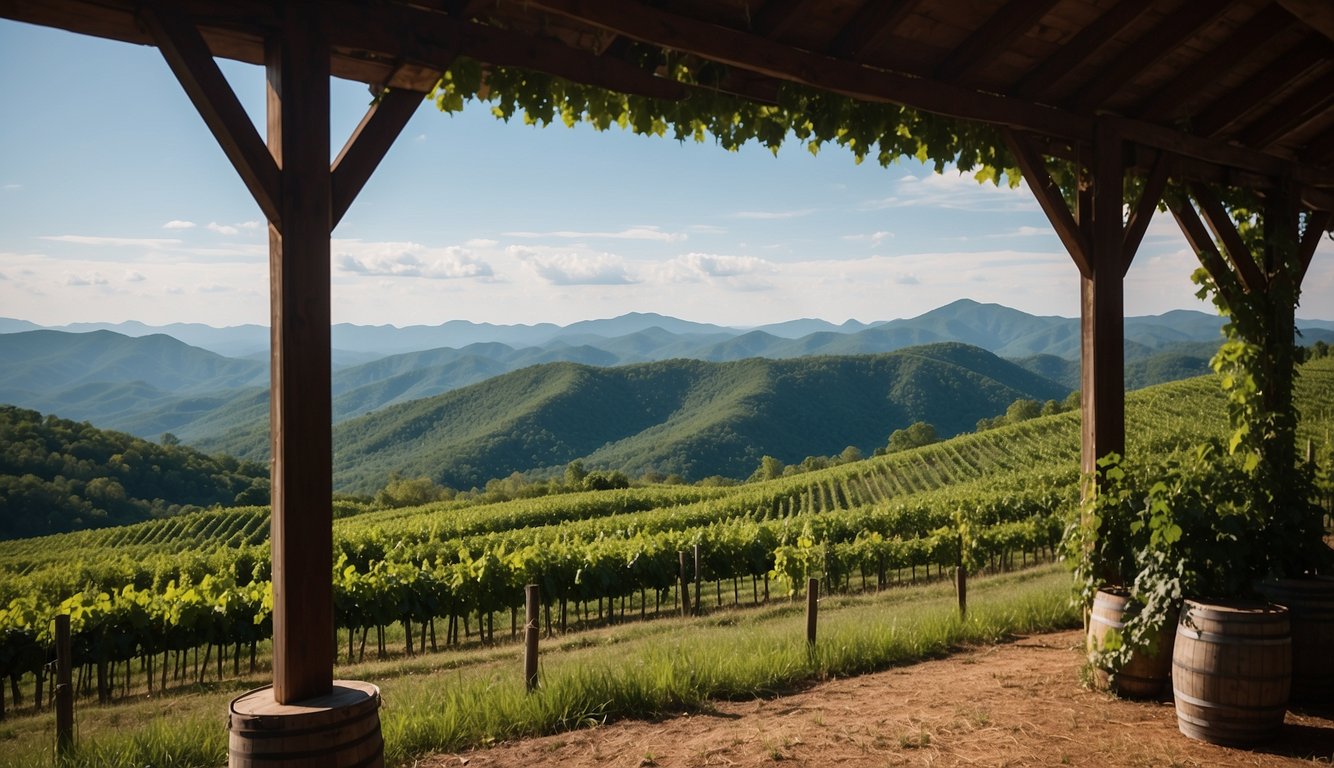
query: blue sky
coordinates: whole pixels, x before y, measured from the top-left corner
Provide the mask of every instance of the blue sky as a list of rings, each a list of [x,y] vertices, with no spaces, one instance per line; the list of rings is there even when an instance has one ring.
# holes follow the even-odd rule
[[[715,146],[558,126],[543,129],[495,120],[483,104],[451,117],[425,102],[333,235],[333,320],[366,324],[434,324],[454,319],[503,323],[567,322],[640,310],[741,327],[802,317],[867,321],[912,316],[960,298],[1002,303],[1035,314],[1078,315],[1078,274],[1026,189],[996,189],[955,173],[937,175],[911,161],[880,169],[833,147],[814,157],[794,142],[776,158],[757,146],[732,154]],[[0,315],[52,325],[83,321],[268,323],[267,237],[260,213],[156,50],[0,21],[0,282]],[[1154,314],[1177,308],[1213,310],[1196,299],[1188,276],[1196,264],[1169,216],[1158,214],[1127,278],[1126,314]],[[1334,248],[1325,240],[1307,277],[1300,317],[1334,318]],[[370,97],[364,85],[334,81],[332,139],[335,152],[363,114]],[[222,62],[223,70],[253,117],[263,117],[263,72],[258,67]]]

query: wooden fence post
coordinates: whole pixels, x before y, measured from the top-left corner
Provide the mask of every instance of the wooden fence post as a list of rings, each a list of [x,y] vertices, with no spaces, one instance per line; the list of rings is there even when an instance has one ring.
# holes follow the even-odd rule
[[[690,601],[686,563],[686,555],[684,551],[679,551],[679,589],[681,613],[682,618],[690,616]]]
[[[959,554],[956,569],[956,575],[955,582],[959,612],[961,618],[966,615],[967,603],[967,575],[966,560],[964,556],[964,546],[962,537],[959,538]]]
[[[525,677],[527,690],[531,692],[538,687],[538,647],[540,590],[538,585],[530,584],[525,587],[525,606],[526,610],[525,627]]]
[[[816,641],[816,634],[819,592],[819,580],[815,578],[809,578],[807,592],[806,633],[808,645],[813,648]]]
[[[74,739],[73,706],[74,692],[71,683],[72,653],[69,615],[63,614],[55,616],[56,659],[55,703],[56,711],[56,732],[57,754],[62,757],[72,748]]]
[[[700,615],[702,610],[701,591],[700,593],[702,579],[701,568],[700,546],[697,542],[693,547],[694,569],[694,609],[695,615]]]

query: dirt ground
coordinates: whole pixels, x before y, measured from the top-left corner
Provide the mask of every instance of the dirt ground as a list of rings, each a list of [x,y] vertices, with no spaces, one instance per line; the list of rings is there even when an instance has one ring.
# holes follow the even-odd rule
[[[711,765],[731,768],[839,765],[851,768],[895,766],[1261,766],[1328,765],[1334,763],[1334,713],[1288,713],[1281,739],[1254,751],[1224,748],[1190,740],[1178,733],[1170,695],[1160,702],[1128,702],[1080,686],[1082,635],[1076,631],[1041,635],[879,673],[825,683],[796,694],[770,700],[719,703],[713,712],[675,717],[655,722],[623,721],[581,731],[513,742],[460,754],[434,756],[422,764],[431,768],[556,768],[692,768]]]

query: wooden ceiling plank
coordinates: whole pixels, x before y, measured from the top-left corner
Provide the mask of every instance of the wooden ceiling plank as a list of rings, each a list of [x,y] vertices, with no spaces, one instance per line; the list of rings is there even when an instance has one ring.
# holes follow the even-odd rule
[[[1300,285],[1313,260],[1314,254],[1319,244],[1331,226],[1331,219],[1334,219],[1334,212],[1328,211],[1313,211],[1308,214],[1305,230],[1298,247],[1298,256],[1300,268],[1297,284]]]
[[[751,31],[766,37],[781,38],[801,16],[811,0],[769,0],[751,19]]]
[[[189,19],[171,10],[155,5],[144,5],[141,17],[153,36],[159,50],[269,222],[280,225],[281,182],[277,163],[218,66],[199,31]]]
[[[829,54],[839,58],[856,59],[868,48],[890,33],[915,10],[919,0],[865,0],[854,16],[840,31],[825,49]]]
[[[1307,144],[1303,156],[1311,162],[1319,164],[1325,164],[1334,163],[1334,127],[1329,127],[1325,132],[1310,140]]]
[[[1302,42],[1259,71],[1244,83],[1218,98],[1211,104],[1197,111],[1191,122],[1192,133],[1205,136],[1216,136],[1227,127],[1273,95],[1277,86],[1300,77],[1309,70],[1328,58],[1330,54],[1330,43],[1320,36],[1308,35]]]
[[[1250,20],[1236,29],[1233,34],[1209,52],[1184,69],[1174,78],[1127,112],[1141,119],[1160,120],[1199,90],[1201,83],[1218,76],[1264,47],[1271,39],[1294,24],[1295,18],[1277,5],[1269,5]]]
[[[1188,185],[1191,195],[1199,207],[1205,221],[1214,235],[1223,245],[1223,251],[1236,271],[1244,290],[1252,293],[1265,290],[1267,281],[1249,248],[1245,244],[1221,201],[1207,185],[1197,182],[1193,182]]]
[[[1219,252],[1215,243],[1185,194],[1174,199],[1169,197],[1168,209],[1173,215],[1187,241],[1220,290],[1232,305],[1242,298],[1240,288],[1236,278]]]
[[[1074,36],[1055,53],[1018,80],[1010,90],[1012,94],[1026,98],[1035,98],[1046,92],[1049,88],[1084,62],[1105,44],[1147,11],[1151,4],[1150,0],[1122,0]]]
[[[390,89],[382,94],[368,110],[333,163],[331,169],[332,227],[336,227],[387,152],[423,101],[424,93],[401,89]]]
[[[1262,149],[1276,142],[1288,134],[1320,116],[1334,99],[1334,84],[1322,73],[1278,105],[1268,109],[1265,115],[1244,130],[1239,138],[1241,144]]]
[[[945,80],[953,80],[967,76],[971,70],[992,60],[1017,37],[1027,33],[1059,0],[1012,0],[986,20],[943,61],[934,70],[935,77]]]
[[[1150,31],[1118,55],[1115,63],[1103,67],[1095,78],[1080,88],[1073,107],[1079,112],[1094,111],[1146,69],[1207,26],[1228,8],[1229,2],[1188,2],[1153,27]]]
[[[1051,176],[1041,155],[1025,136],[1007,128],[1002,130],[1003,137],[1036,199],[1084,278],[1093,276],[1089,256],[1089,242],[1085,231],[1076,220],[1057,185]]]
[[[873,102],[896,103],[950,117],[1026,128],[1068,138],[1082,138],[1091,135],[1091,121],[1059,110],[895,72],[862,66],[856,63],[795,49],[748,33],[677,16],[632,0],[528,0],[530,7],[538,7],[640,40],[791,82]]]
[[[1125,228],[1123,252],[1125,256],[1123,275],[1128,271],[1141,244],[1151,220],[1160,202],[1167,183],[1171,166],[1170,155],[1166,152],[1160,152],[1146,180],[1140,197],[1130,216]]]

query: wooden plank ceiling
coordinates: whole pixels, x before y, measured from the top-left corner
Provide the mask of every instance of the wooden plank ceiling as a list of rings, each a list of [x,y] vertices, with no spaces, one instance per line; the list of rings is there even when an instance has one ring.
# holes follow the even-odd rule
[[[1042,137],[1053,154],[1071,153],[1091,141],[1095,120],[1111,120],[1141,152],[1130,163],[1147,171],[1160,149],[1185,160],[1177,176],[1264,188],[1279,178],[1295,185],[1308,207],[1334,209],[1334,3],[1329,0],[413,0],[323,1],[335,49],[334,76],[413,90],[430,90],[440,69],[458,53],[491,64],[525,67],[616,90],[668,99],[689,98],[691,89],[630,61],[627,40],[723,64],[731,74],[714,86],[760,102],[776,99],[779,83],[793,82],[871,101],[897,103],[940,114],[1015,128]],[[0,0],[0,16],[133,43],[152,44],[140,0]],[[277,1],[172,0],[171,7],[195,20],[214,55],[262,64],[264,38],[278,29]]]

